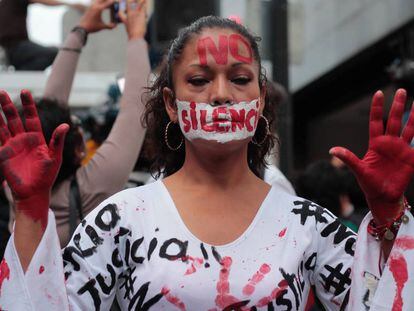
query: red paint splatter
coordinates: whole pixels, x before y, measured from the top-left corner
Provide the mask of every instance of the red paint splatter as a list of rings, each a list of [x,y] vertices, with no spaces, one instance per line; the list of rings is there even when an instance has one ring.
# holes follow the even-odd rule
[[[395,280],[397,288],[396,294],[394,299],[392,311],[397,311],[402,310],[403,305],[402,292],[405,284],[408,279],[407,263],[403,255],[399,252],[395,252],[390,255],[389,260],[389,268]]]
[[[253,275],[248,284],[244,286],[243,290],[243,294],[247,296],[248,296],[252,295],[255,290],[256,285],[264,279],[265,275],[269,273],[271,269],[269,265],[267,264],[263,264],[257,272]]]
[[[186,309],[185,305],[178,297],[173,295],[170,293],[170,289],[164,286],[161,291],[161,293],[166,299],[166,300],[175,306],[179,309],[183,311],[187,310]]]
[[[395,240],[394,247],[404,250],[414,249],[414,238],[410,236],[401,236]]]
[[[3,282],[5,279],[9,280],[10,276],[10,270],[7,263],[5,259],[3,259],[0,265],[0,295],[1,293],[1,289]]]
[[[278,236],[281,237],[282,237],[286,234],[287,228],[288,227],[285,228],[279,232]]]
[[[203,258],[193,257],[187,255],[180,258],[183,262],[187,261],[191,261],[191,267],[189,267],[186,271],[184,275],[189,275],[195,273],[197,270],[197,268],[200,268],[204,262],[204,260]]]
[[[286,280],[283,280],[279,282],[278,287],[273,290],[270,295],[260,299],[256,305],[256,307],[263,307],[267,306],[270,302],[276,299],[281,295],[282,291],[288,288],[288,284]]]
[[[41,266],[40,266],[39,270],[39,274],[42,274],[43,273],[45,269],[43,265]]]

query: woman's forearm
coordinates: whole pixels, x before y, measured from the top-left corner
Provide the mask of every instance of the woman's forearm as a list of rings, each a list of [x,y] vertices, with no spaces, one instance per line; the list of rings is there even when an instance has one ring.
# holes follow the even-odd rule
[[[16,214],[14,232],[14,241],[16,250],[19,257],[22,268],[25,273],[37,248],[42,238],[47,225],[48,217],[47,213],[48,213],[49,198],[43,197],[45,198],[35,198],[29,202],[20,203],[16,202],[17,207],[16,210]],[[31,210],[24,206],[28,204],[35,205],[36,209],[31,208]],[[33,210],[41,211],[35,215],[33,214]]]
[[[68,104],[69,97],[71,92],[73,82],[80,54],[83,44],[79,35],[75,32],[71,32],[67,37],[61,49],[56,57],[52,67],[52,71],[47,81],[43,96],[43,97],[55,99],[64,104]]]

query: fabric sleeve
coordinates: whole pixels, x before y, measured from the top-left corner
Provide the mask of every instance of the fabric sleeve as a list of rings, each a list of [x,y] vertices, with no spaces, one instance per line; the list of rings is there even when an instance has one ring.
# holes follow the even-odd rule
[[[65,50],[60,50],[56,57],[52,66],[52,70],[50,75],[48,78],[44,92],[43,97],[54,99],[67,106],[74,78],[80,54],[81,53]],[[81,50],[83,46],[78,34],[71,31],[67,37],[62,47],[78,50],[77,49]]]
[[[142,99],[143,93],[147,85],[150,71],[147,46],[146,42],[142,39],[134,40],[128,42],[127,51],[127,63],[125,85],[125,90],[121,100],[119,113],[108,137],[100,147],[88,163],[77,171],[77,177],[85,214],[96,205],[88,203],[97,199],[96,196],[100,196],[101,201],[123,188],[128,179],[129,174],[132,170],[138,157],[145,135],[145,130],[141,123],[141,117],[145,109]]]
[[[23,272],[17,252],[14,245],[14,233],[10,237],[0,269],[0,310],[69,310],[69,306],[66,293],[61,253],[59,241],[56,230],[56,226],[53,212],[49,209],[48,222],[47,227],[39,245],[27,269],[26,273]]]
[[[293,203],[297,206],[293,211],[296,214],[300,214],[302,225],[311,220],[309,233],[312,235],[312,243],[305,255],[304,266],[309,273],[310,284],[314,286],[316,295],[327,310],[345,310],[348,302],[351,283],[351,271],[356,241],[356,235],[353,231],[341,224],[339,220],[329,211],[310,201],[306,200],[298,200]]]
[[[6,250],[5,258],[1,265],[1,274],[3,281],[0,294],[0,310],[49,310],[53,311],[80,310],[109,310],[115,297],[117,276],[123,272],[124,263],[119,254],[118,244],[116,242],[122,232],[120,225],[121,218],[116,200],[110,197],[111,201],[105,201],[86,217],[84,221],[79,225],[67,247],[61,253],[53,212],[49,211],[49,220],[47,228],[26,272],[23,272],[15,249],[13,235],[10,240]]]
[[[401,225],[389,256],[386,263],[381,256],[381,243],[367,233],[367,228],[369,223],[372,218],[371,212],[365,217],[359,229],[352,272],[352,284],[349,310],[394,310],[408,311],[413,309],[414,303],[414,267],[412,264],[414,261],[414,219],[411,213],[407,211],[405,221]]]

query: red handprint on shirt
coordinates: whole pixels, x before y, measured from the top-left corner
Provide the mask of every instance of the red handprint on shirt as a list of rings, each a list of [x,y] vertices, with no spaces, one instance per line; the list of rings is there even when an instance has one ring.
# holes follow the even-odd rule
[[[52,136],[49,146],[46,145],[42,131],[41,125],[32,96],[28,90],[22,90],[21,95],[25,125],[24,127],[15,107],[6,92],[0,90],[0,103],[7,120],[7,125],[0,116],[0,140],[2,145],[0,148],[0,168],[4,177],[11,188],[16,205],[16,209],[28,215],[35,221],[41,221],[42,226],[45,227],[47,223],[48,204],[51,189],[60,167],[65,136],[69,128],[68,124],[63,124],[56,128]]]
[[[401,210],[402,206],[401,201],[404,192],[414,173],[414,150],[409,146],[414,134],[414,107],[412,109],[407,123],[400,136],[402,114],[403,116],[406,97],[406,93],[404,89],[400,89],[396,92],[389,116],[385,133],[383,126],[383,108],[384,96],[381,91],[376,92],[373,97],[370,115],[369,130],[370,137],[368,150],[362,160],[358,159],[351,151],[341,147],[331,148],[330,153],[339,158],[348,165],[355,175],[366,197],[367,201],[372,213],[378,224],[387,223],[393,220]]]

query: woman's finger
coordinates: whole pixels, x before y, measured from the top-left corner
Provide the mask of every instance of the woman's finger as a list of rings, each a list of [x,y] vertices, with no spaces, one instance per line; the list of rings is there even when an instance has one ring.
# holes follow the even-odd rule
[[[20,133],[24,133],[24,128],[17,110],[10,98],[6,92],[2,91],[1,93],[0,91],[0,103],[7,120],[8,129],[9,129],[11,136],[14,136]]]
[[[0,115],[0,141],[2,145],[6,144],[6,143],[10,137],[11,136],[6,124],[4,120],[2,115]],[[3,97],[0,94],[0,101],[1,101]]]
[[[42,134],[41,136],[43,137],[43,134],[40,120],[38,115],[37,112],[36,106],[31,94],[28,90],[22,90],[20,95],[23,107],[23,113],[25,117],[25,123],[26,131],[31,132],[38,132]]]
[[[377,91],[374,95],[372,100],[370,112],[369,128],[369,132],[370,140],[381,135],[383,135],[384,131],[383,126],[383,110],[384,96],[382,92],[381,91]]]
[[[405,141],[410,144],[413,138],[414,134],[414,102],[413,102],[410,113],[409,118],[404,128],[402,133],[402,137],[404,140]]]
[[[405,106],[406,98],[406,91],[403,89],[398,89],[395,94],[393,102],[390,113],[389,114],[386,131],[387,136],[388,135],[394,136],[398,136],[400,135],[402,115],[403,115]]]
[[[361,162],[359,158],[353,153],[347,149],[342,147],[334,147],[329,150],[329,154],[338,158],[342,161],[353,171],[355,175],[360,175],[362,169],[360,164]]]
[[[58,163],[60,164],[62,157],[63,150],[64,146],[64,142],[66,135],[69,130],[69,125],[65,123],[58,126],[53,133],[51,139],[49,143],[49,151],[52,157],[57,160]]]

